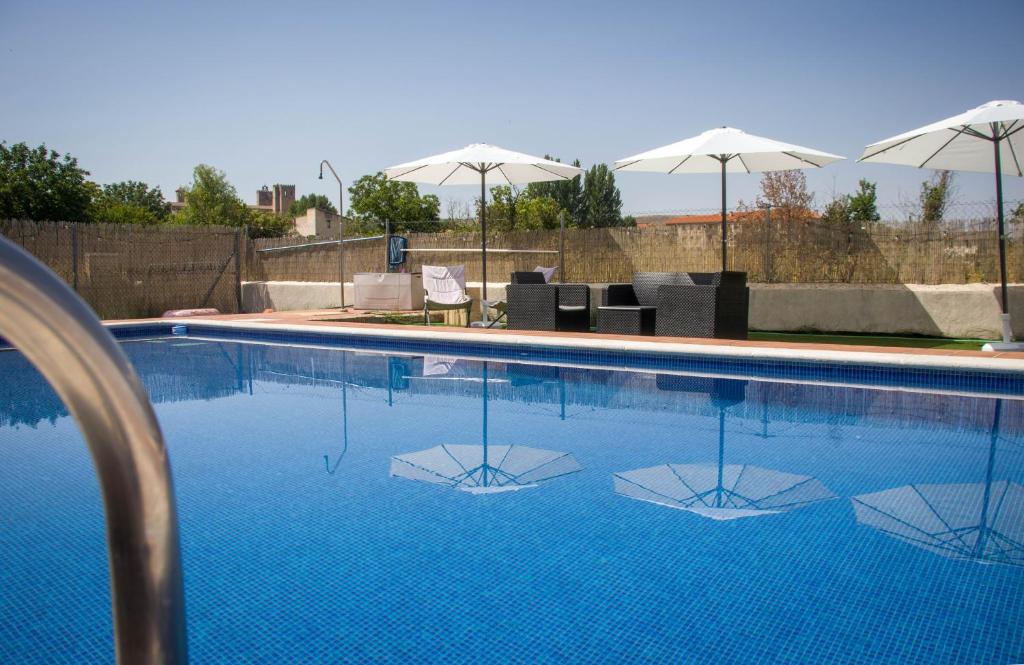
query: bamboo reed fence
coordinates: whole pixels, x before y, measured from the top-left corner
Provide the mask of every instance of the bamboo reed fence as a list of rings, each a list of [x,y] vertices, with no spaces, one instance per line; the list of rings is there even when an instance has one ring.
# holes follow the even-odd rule
[[[337,282],[339,277],[338,245],[294,237],[248,240],[242,229],[224,227],[146,226],[0,220],[0,231],[48,264],[104,318],[154,317],[171,308],[215,307],[223,312],[240,311],[242,280]],[[998,282],[998,242],[992,206],[967,204],[950,207],[943,221],[927,224],[893,210],[884,211],[884,221],[860,225],[827,223],[814,211],[757,210],[731,214],[728,239],[729,269],[745,271],[751,283],[965,284]],[[629,281],[637,271],[714,271],[720,269],[721,226],[711,216],[663,215],[659,224],[640,227],[565,230],[563,267],[559,278],[567,282],[607,283]],[[499,231],[488,233],[488,248],[519,251],[488,253],[488,278],[491,283],[507,282],[510,272],[558,265],[559,230]],[[478,231],[448,231],[407,234],[410,249],[436,251],[408,253],[403,270],[418,270],[422,264],[465,265],[469,282],[481,280],[480,238]],[[386,267],[385,242],[381,237],[345,243],[345,281],[351,281],[355,272],[380,272]],[[1011,282],[1024,282],[1024,217],[1010,213],[1006,222],[1008,275]],[[1007,205],[1007,212],[1019,210],[1015,201]]]

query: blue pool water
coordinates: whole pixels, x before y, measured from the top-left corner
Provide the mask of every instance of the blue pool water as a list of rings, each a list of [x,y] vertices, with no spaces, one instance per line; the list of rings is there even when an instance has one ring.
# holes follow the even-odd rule
[[[152,397],[170,452],[180,511],[190,653],[196,663],[470,662],[857,663],[1008,663],[1024,661],[1024,405],[1015,398],[970,397],[893,387],[858,388],[777,380],[734,379],[643,370],[618,371],[460,357],[455,347],[438,354],[360,351],[168,336],[122,343]],[[103,517],[95,476],[82,437],[52,391],[17,352],[0,350],[0,663],[79,663],[111,661],[112,636]]]

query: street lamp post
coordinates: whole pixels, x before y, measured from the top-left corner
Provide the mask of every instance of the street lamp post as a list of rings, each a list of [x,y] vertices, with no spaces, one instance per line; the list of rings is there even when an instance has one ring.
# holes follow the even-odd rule
[[[320,166],[319,179],[323,180],[323,169],[325,164],[339,184],[339,203],[338,207],[339,217],[339,235],[338,250],[339,270],[340,292],[340,301],[341,309],[345,308],[344,256],[345,255],[344,244],[344,236],[345,228],[343,212],[343,186],[340,178],[329,161],[325,159],[321,161]]]

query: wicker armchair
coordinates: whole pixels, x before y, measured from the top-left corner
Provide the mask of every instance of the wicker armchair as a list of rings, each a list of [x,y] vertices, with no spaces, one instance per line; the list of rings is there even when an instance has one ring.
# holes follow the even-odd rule
[[[579,331],[588,331],[590,320],[590,288],[585,284],[511,284],[506,287],[506,300],[507,328],[522,330]]]
[[[694,337],[729,339],[748,339],[749,289],[746,285],[746,273],[728,271],[715,273],[689,273],[695,284],[689,286],[675,285],[662,285],[657,288],[657,318],[655,334],[661,336]]]
[[[510,284],[546,284],[547,282],[544,273],[537,271],[520,271],[511,273]],[[483,301],[482,306],[494,309],[498,312],[498,316],[486,327],[491,328],[507,317],[507,297],[506,300],[488,301]]]
[[[602,290],[601,305],[598,310],[598,332],[669,336],[740,339],[747,339],[749,290],[746,286],[746,273],[725,271],[716,273],[663,273],[643,272],[634,274],[633,284],[613,284]]]

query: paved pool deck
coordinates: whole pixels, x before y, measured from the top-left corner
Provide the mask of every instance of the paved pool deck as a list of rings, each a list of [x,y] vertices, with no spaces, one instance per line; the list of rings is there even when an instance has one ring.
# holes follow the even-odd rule
[[[1024,372],[1024,352],[995,352],[895,347],[666,337],[645,337],[588,333],[533,331],[457,327],[437,325],[429,326],[350,322],[343,319],[362,317],[372,313],[352,309],[340,313],[337,309],[186,317],[171,319],[139,319],[128,321],[106,321],[111,325],[147,322],[201,323],[226,328],[244,328],[264,327],[277,330],[332,332],[340,335],[373,333],[388,337],[464,341],[479,341],[483,338],[498,344],[538,344],[554,346],[724,356],[787,360],[804,360],[960,369],[1015,371]]]

